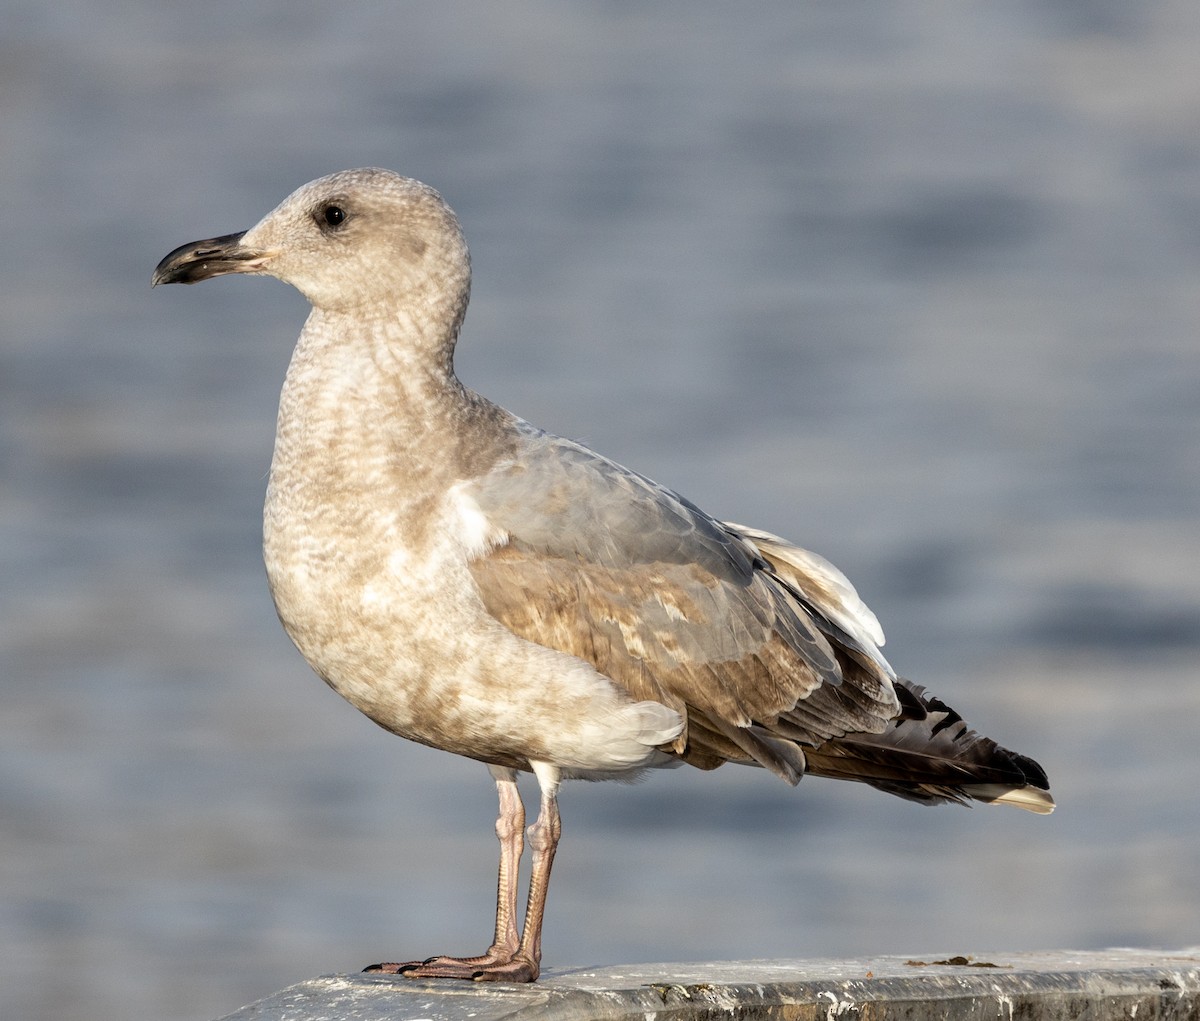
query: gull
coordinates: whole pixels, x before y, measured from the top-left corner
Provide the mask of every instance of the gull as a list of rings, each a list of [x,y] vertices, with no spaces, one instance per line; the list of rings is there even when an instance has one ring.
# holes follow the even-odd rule
[[[493,942],[482,955],[385,962],[365,969],[415,977],[530,982],[540,975],[543,908],[561,828],[557,794],[564,778],[629,780],[650,769],[687,764],[707,771],[729,762],[762,767],[794,786],[806,773],[860,782],[913,801],[1006,804],[1044,814],[1055,807],[1041,766],[970,730],[959,714],[916,684],[896,676],[881,652],[884,633],[849,581],[829,561],[765,531],[714,518],[677,493],[571,440],[540,430],[467,388],[455,375],[452,356],[468,304],[471,262],[459,220],[435,189],[387,170],[372,168],[335,173],[302,186],[249,230],[180,246],[158,263],[152,283],[193,283],[232,273],[272,276],[297,288],[312,305],[285,375],[264,510],[264,557],[271,594],[285,630],[317,675],[370,719],[395,735],[485,763],[498,790],[499,879]],[[516,777],[531,771],[540,787],[539,811],[528,832]],[[528,839],[532,871],[523,926],[517,927],[520,859]]]

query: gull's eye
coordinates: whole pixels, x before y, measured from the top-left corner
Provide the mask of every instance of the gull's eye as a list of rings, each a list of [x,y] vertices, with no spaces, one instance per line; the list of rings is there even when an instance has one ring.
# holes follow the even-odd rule
[[[343,208],[332,204],[324,207],[321,211],[320,217],[324,224],[330,227],[338,227],[346,220],[346,214]]]

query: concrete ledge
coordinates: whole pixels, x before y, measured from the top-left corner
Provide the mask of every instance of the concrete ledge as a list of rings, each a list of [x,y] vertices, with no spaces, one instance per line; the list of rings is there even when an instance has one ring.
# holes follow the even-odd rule
[[[524,986],[399,979],[393,976],[336,975],[310,979],[233,1013],[221,1021],[522,1021],[690,1021],[694,1019],[913,1019],[1082,1019],[1088,1021],[1115,1019],[1200,1019],[1200,948],[1177,951],[1114,950],[1099,952],[1052,952],[869,958],[845,960],[776,960],[623,966],[549,971],[537,984]]]

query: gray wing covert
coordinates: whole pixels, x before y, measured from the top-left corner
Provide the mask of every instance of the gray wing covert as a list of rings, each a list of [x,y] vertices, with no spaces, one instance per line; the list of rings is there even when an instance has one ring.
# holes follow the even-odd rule
[[[885,677],[882,682],[822,630],[792,587],[780,583],[756,546],[672,492],[582,446],[523,426],[517,455],[466,486],[490,525],[506,532],[507,540],[476,559],[470,567],[488,612],[520,637],[583,658],[627,691],[633,700],[656,700],[682,713],[688,725],[671,750],[695,765],[710,769],[727,760],[758,762],[794,783],[803,772],[805,758],[795,742],[811,746],[849,731],[878,731],[894,712],[894,696]]]

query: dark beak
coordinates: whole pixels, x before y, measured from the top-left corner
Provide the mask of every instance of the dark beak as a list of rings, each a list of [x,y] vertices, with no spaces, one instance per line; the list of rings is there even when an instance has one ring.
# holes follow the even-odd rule
[[[216,276],[233,273],[254,273],[260,271],[272,254],[258,249],[244,247],[241,242],[245,232],[241,232],[186,244],[169,253],[157,266],[152,277],[152,286],[167,283],[196,283]]]

